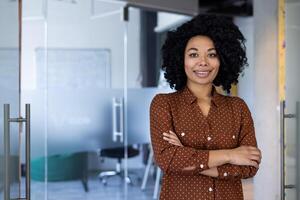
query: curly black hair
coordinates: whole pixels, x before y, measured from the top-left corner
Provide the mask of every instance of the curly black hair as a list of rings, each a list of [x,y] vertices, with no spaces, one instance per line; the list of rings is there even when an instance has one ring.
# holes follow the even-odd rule
[[[209,37],[213,42],[220,60],[220,67],[217,75],[213,82],[214,86],[222,86],[223,89],[229,93],[231,88],[231,84],[238,84],[238,78],[240,74],[248,64],[246,54],[245,39],[237,26],[228,18],[212,15],[199,15],[185,23],[176,29],[171,31],[168,31],[166,40],[162,47],[162,69],[165,71],[164,76],[172,89],[181,90],[186,85],[187,79],[184,68],[184,54],[187,43],[193,36],[201,35]]]

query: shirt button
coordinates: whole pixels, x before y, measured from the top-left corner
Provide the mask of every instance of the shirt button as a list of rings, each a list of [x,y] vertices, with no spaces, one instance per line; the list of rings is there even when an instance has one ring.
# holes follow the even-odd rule
[[[213,190],[210,186],[209,188],[209,192],[212,192]]]
[[[204,168],[204,165],[202,164],[201,163],[200,168]]]
[[[184,131],[182,134],[181,132],[181,136],[185,136],[185,135]]]
[[[233,135],[232,138],[235,139],[235,135]]]
[[[228,175],[226,171],[223,175],[224,175],[225,178],[227,175]]]
[[[212,138],[208,136],[207,139],[209,142]]]

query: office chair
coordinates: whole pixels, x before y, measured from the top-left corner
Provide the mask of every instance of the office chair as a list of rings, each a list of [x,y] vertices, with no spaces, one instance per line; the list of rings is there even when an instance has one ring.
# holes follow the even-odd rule
[[[125,147],[118,147],[116,148],[100,149],[99,153],[99,157],[102,158],[106,158],[104,157],[111,158],[115,158],[117,159],[116,170],[115,170],[100,172],[98,176],[104,185],[107,185],[107,178],[114,176],[119,176],[122,178],[124,178],[124,173],[125,172],[121,171],[121,160],[124,159],[125,153]],[[139,150],[130,146],[128,146],[127,149],[127,158],[135,157],[135,156],[139,155]],[[126,183],[131,184],[132,182],[129,176],[125,177]]]

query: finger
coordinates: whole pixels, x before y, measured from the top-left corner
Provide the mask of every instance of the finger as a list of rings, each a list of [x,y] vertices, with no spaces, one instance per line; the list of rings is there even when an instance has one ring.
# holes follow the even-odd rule
[[[255,149],[253,150],[250,151],[256,154],[260,155],[262,153],[257,149]]]
[[[172,139],[168,140],[171,141],[171,142],[180,144],[182,143],[178,140]]]
[[[163,137],[167,138],[171,139],[169,138],[175,138],[173,137],[172,136],[172,135],[164,132],[163,135]]]
[[[261,153],[258,151],[252,151],[251,154],[252,155],[256,156],[260,158],[261,158]]]
[[[165,137],[163,137],[163,139],[170,143],[181,143],[179,141],[171,138]]]
[[[172,139],[164,136],[163,139],[166,141],[170,141]]]
[[[179,140],[178,136],[176,135],[169,135],[170,138],[174,139]]]
[[[251,160],[250,165],[255,167],[258,168],[259,168],[259,166],[257,162],[253,161],[252,162]]]
[[[261,163],[261,159],[260,158],[257,162],[259,165]]]
[[[173,140],[172,139],[168,140],[169,143],[179,146],[181,146],[181,143],[176,140]]]
[[[254,156],[256,155],[252,156],[251,155],[250,159],[256,161],[260,163],[260,157],[258,156]]]
[[[169,143],[174,145],[177,146],[182,146],[180,143],[171,141]]]
[[[259,156],[258,159],[253,160],[256,161],[259,165],[261,162],[261,158]]]
[[[170,130],[169,133],[170,137],[171,136],[177,137],[177,134]]]
[[[174,133],[176,135],[165,133],[163,133],[164,137],[171,139],[172,139],[180,141],[176,134]]]
[[[170,137],[171,134],[164,132],[163,131],[163,136]]]
[[[174,139],[178,139],[179,141],[179,138],[174,132],[170,131],[169,137]]]
[[[260,149],[257,150],[259,150],[260,158],[262,158],[262,154]]]
[[[258,150],[258,148],[253,146],[240,146],[248,150],[255,150],[253,151]]]

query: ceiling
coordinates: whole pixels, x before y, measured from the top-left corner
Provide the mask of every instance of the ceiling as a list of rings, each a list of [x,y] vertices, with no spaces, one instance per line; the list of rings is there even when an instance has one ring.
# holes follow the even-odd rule
[[[199,11],[200,13],[215,14],[219,14],[233,16],[252,16],[253,14],[253,0],[199,0]]]

